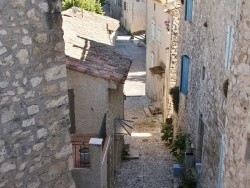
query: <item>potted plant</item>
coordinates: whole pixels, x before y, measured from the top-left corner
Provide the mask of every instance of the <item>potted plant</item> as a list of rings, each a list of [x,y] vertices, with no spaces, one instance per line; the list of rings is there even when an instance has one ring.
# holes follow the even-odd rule
[[[80,146],[79,152],[80,154],[80,163],[84,163],[85,164],[90,162],[90,149],[88,147],[84,146]]]
[[[184,163],[185,161],[185,167],[187,168],[194,167],[194,156],[193,152],[194,150],[194,146],[192,142],[191,136],[188,133],[186,140],[186,149]]]

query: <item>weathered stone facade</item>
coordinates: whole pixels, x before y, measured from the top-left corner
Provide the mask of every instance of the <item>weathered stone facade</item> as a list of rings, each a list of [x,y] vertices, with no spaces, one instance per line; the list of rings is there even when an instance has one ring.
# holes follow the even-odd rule
[[[169,90],[174,87],[175,87],[178,79],[177,76],[178,66],[179,68],[178,59],[178,53],[179,37],[180,17],[180,10],[181,4],[180,0],[176,0],[173,5],[171,4],[166,3],[166,7],[165,11],[172,16],[171,31],[171,43],[170,41],[171,48],[169,49],[170,51],[170,63],[168,76],[166,76],[166,82],[169,82],[169,88],[166,92],[166,95],[168,99],[167,101],[166,108],[166,116],[163,118],[171,117],[173,113],[175,113],[173,109],[173,103],[171,98],[172,98],[169,93]]]
[[[169,93],[171,88],[175,87],[178,79],[177,77],[178,65],[178,56],[179,32],[179,28],[180,12],[181,2],[178,0],[172,4],[167,2],[163,0],[159,1],[148,0],[147,3],[147,57],[146,55],[147,72],[146,95],[153,101],[160,101],[163,113],[164,122],[166,118],[173,117],[173,105],[172,98]],[[152,52],[154,55],[154,66],[162,65],[165,69],[165,73],[161,74],[157,74],[153,75],[149,70],[152,65]],[[155,39],[152,39],[152,24],[151,26],[153,20],[155,20]],[[158,42],[159,29],[161,30],[160,34],[161,42]]]
[[[73,167],[71,140],[68,129],[70,125],[68,106],[66,74],[63,34],[61,27],[62,20],[61,15],[61,0],[56,0],[52,1],[46,0],[1,0],[0,5],[0,152],[0,187],[63,187],[67,188],[71,187],[75,187],[70,171]]]
[[[180,94],[180,100],[178,118],[178,125],[188,132],[192,135],[196,151],[196,162],[202,162],[201,172],[198,177],[198,187],[249,187],[250,166],[247,151],[249,151],[247,141],[249,137],[250,120],[249,111],[250,88],[249,83],[250,79],[249,48],[250,15],[248,11],[250,7],[250,2],[238,0],[217,0],[205,1],[193,0],[192,20],[188,21],[184,20],[186,0],[181,9],[179,60],[181,64],[181,56],[186,55],[190,58],[188,84],[188,95]],[[227,47],[227,30],[230,25],[234,30],[232,37],[232,50],[228,52],[231,56],[229,68],[225,66]],[[202,151],[200,149],[200,138],[201,130],[204,124]],[[199,152],[202,152],[198,159]],[[227,79],[229,84],[227,88]],[[181,77],[180,71],[178,76]]]

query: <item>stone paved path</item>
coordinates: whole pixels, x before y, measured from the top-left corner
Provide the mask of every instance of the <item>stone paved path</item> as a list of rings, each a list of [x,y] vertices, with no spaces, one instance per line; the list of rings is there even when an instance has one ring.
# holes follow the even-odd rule
[[[145,90],[146,64],[145,60],[146,54],[146,49],[144,46],[140,47],[136,46],[130,38],[123,30],[119,29],[118,33],[118,37],[116,43],[116,49],[126,55],[132,58],[133,60],[126,82],[124,90],[125,95],[130,96],[140,96],[145,95]]]
[[[138,47],[131,43],[125,40],[126,36],[123,36],[124,41],[117,42],[117,48],[127,55],[131,55],[134,59],[128,79],[125,84],[125,93],[130,96],[125,101],[125,119],[132,120],[134,121],[134,129],[131,137],[127,136],[125,139],[130,143],[130,150],[132,155],[139,155],[139,159],[132,159],[127,161],[123,161],[121,172],[118,176],[116,186],[116,188],[173,188],[173,179],[172,170],[173,158],[166,146],[161,140],[161,134],[160,132],[162,123],[162,116],[147,117],[144,111],[144,107],[146,107],[150,101],[145,95],[145,74],[137,74],[145,71],[145,56],[143,57],[142,48]],[[139,51],[134,51],[139,48]],[[132,48],[133,53],[130,52]]]

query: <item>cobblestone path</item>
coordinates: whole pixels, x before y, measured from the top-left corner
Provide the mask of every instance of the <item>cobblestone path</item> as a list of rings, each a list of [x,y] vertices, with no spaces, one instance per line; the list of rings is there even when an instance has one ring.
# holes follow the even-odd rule
[[[149,101],[145,95],[141,97],[128,97],[125,101],[125,119],[129,119],[135,122],[132,136],[126,138],[130,143],[130,149],[132,155],[139,155],[139,159],[133,159],[122,162],[122,167],[121,172],[118,176],[116,186],[116,188],[173,188],[173,177],[172,170],[173,158],[169,151],[161,139],[161,134],[160,132],[162,123],[162,116],[147,117],[143,109],[147,105]]]
[[[119,30],[118,40],[116,42],[116,49],[133,58],[133,62],[124,87],[124,92],[127,96],[125,103],[125,119],[134,121],[134,126],[132,136],[126,136],[126,142],[130,142],[130,152],[132,156],[139,156],[139,159],[132,159],[127,161],[123,161],[122,164],[121,173],[117,176],[116,188],[173,188],[173,180],[172,169],[173,159],[166,146],[161,140],[161,136],[162,116],[147,117],[144,111],[144,107],[147,107],[150,101],[145,95],[145,78],[146,74],[145,59],[145,47],[141,47],[135,46],[128,36],[123,31]]]

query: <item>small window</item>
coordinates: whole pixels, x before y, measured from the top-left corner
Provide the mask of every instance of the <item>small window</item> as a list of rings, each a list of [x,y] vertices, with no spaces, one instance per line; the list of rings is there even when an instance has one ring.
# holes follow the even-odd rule
[[[136,0],[136,2],[140,2],[140,0]]]
[[[74,134],[76,129],[75,122],[75,110],[74,99],[75,101],[74,96],[74,89],[68,89],[68,93],[69,105],[70,118],[71,126],[69,129],[70,133],[73,134]]]
[[[157,40],[158,44],[161,44],[161,28],[158,28],[157,33]]]
[[[246,157],[246,161],[247,159],[250,163],[250,137],[248,137],[247,142],[246,155],[245,154]]]
[[[231,62],[231,56],[232,48],[233,38],[234,30],[232,26],[228,25],[227,30],[226,46],[225,62],[225,67],[228,69],[230,69],[231,64],[230,60]]]
[[[202,71],[202,80],[205,80],[205,73],[206,69],[204,65]]]
[[[185,20],[190,21],[192,21],[192,12],[193,4],[193,0],[186,0],[185,9]]]
[[[118,6],[122,7],[122,0],[118,0]]]
[[[156,8],[156,4],[154,2],[154,12]]]
[[[186,95],[187,95],[188,91],[188,83],[189,71],[189,67],[190,61],[188,56],[184,55],[183,57],[182,55],[181,70],[181,75],[180,88],[180,92]]]
[[[202,161],[202,156],[203,144],[204,130],[204,126],[203,117],[201,113],[200,112],[199,120],[198,135],[197,151],[196,156],[196,161],[197,163],[201,163]]]
[[[155,40],[155,20],[152,20],[151,33],[152,40]]]
[[[124,8],[125,12],[127,9],[126,5],[126,1],[124,1]]]
[[[151,67],[154,67],[155,63],[155,57],[153,51],[151,54]]]
[[[248,137],[247,142],[246,154],[246,158],[250,163],[250,137]]]

